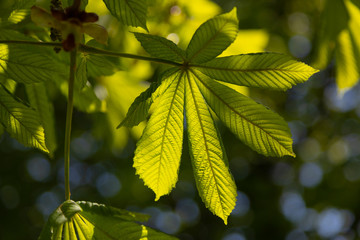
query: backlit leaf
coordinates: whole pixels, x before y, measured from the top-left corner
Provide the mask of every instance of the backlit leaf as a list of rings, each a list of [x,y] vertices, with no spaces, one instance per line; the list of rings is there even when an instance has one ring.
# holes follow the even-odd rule
[[[137,126],[141,122],[145,120],[147,116],[152,103],[161,95],[166,91],[174,79],[170,75],[177,76],[175,74],[177,70],[176,68],[172,68],[165,72],[159,80],[151,84],[149,88],[140,94],[134,101],[130,107],[125,118],[118,127],[119,128],[123,126],[130,127]]]
[[[176,238],[154,230],[139,223],[138,222],[146,221],[148,217],[144,215],[110,207],[101,204],[86,202],[76,202],[69,200],[58,207],[50,216],[38,240],[53,240],[58,239],[81,240],[91,240],[95,239],[108,240],[174,240]]]
[[[137,145],[134,160],[134,166],[138,175],[143,179],[145,184],[155,192],[157,201],[162,196],[168,194],[175,185],[178,177],[178,172],[182,150],[183,137],[184,105],[184,90],[183,73],[178,73],[170,77],[174,79],[169,87],[163,94],[159,100],[158,105],[147,124],[143,134]]]
[[[187,60],[192,63],[203,63],[208,61],[214,58],[223,52],[235,39],[238,32],[238,23],[236,9],[235,7],[231,12],[217,16],[209,20],[203,24],[197,29],[190,42],[186,50]]]
[[[46,87],[42,82],[37,84],[29,84],[25,86],[28,98],[31,106],[35,109],[39,116],[39,119],[42,124],[44,128],[45,138],[45,142],[47,147],[51,154],[53,154],[57,147],[56,138],[55,128],[54,111],[53,106],[48,96]]]
[[[48,153],[49,151],[45,143],[45,137],[44,130],[39,119],[38,113],[33,109],[29,107],[16,98],[1,85],[0,86],[0,120],[3,125],[8,133],[14,138],[26,146],[30,147],[34,147]]]
[[[196,84],[194,77],[188,74],[186,85],[186,100],[185,102],[187,126],[189,140],[190,150],[196,183],[200,195],[207,208],[208,208],[216,215],[223,219],[227,225],[227,218],[235,207],[236,201],[236,185],[228,169],[226,156],[222,147],[220,135],[215,126],[214,122],[207,105]]]
[[[360,61],[360,34],[359,30],[360,26],[360,9],[350,1],[344,1],[351,17],[347,28],[342,31],[338,36],[337,41],[337,47],[335,50],[336,66],[336,81],[337,85],[340,90],[344,90],[348,89],[352,87],[359,81],[360,73],[360,69],[359,65]]]
[[[134,33],[134,34],[137,39],[141,44],[143,47],[151,56],[178,62],[183,62],[185,58],[185,53],[182,49],[178,48],[176,44],[168,39],[153,35],[140,33]]]
[[[275,156],[279,157],[284,155],[295,156],[292,150],[292,143],[291,134],[286,122],[278,115],[270,110],[237,92],[207,77],[199,72],[193,72],[199,83],[199,87],[206,101],[222,122],[241,140],[255,151],[266,156]]]
[[[109,10],[113,16],[115,16],[119,21],[128,26],[141,27],[147,31],[146,22],[147,8],[147,4],[146,0],[103,0]]]
[[[0,73],[2,72],[8,75],[8,77],[18,82],[25,83],[25,84],[41,82],[51,80],[56,77],[67,78],[67,72],[65,66],[57,63],[53,60],[51,52],[48,51],[51,49],[36,46],[12,45],[0,44]],[[3,30],[0,33],[0,40],[14,39],[18,39],[19,34],[13,31]]]
[[[258,87],[279,90],[286,90],[299,83],[305,82],[310,76],[318,71],[303,63],[294,60],[290,57],[285,55],[273,53],[259,53],[257,54],[248,54],[225,57],[220,58],[216,58],[204,64],[194,66],[203,73],[214,79],[238,85],[252,87]]]

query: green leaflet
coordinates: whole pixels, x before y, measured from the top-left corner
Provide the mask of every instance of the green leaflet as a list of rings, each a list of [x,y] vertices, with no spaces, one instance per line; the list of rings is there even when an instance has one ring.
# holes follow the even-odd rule
[[[4,73],[8,75],[8,77],[18,82],[25,83],[25,84],[36,83],[51,80],[55,78],[67,78],[67,70],[64,65],[58,63],[53,60],[51,49],[36,46],[12,45],[0,44],[0,73]],[[16,39],[23,40],[33,40],[33,39],[25,37],[17,32],[9,30],[0,30],[0,40]]]
[[[109,76],[113,74],[117,71],[120,70],[118,65],[120,65],[116,58],[116,61],[111,61],[115,58],[113,58],[110,60],[105,56],[93,54],[82,53],[80,56],[82,60],[86,62],[86,66],[87,76],[90,77]],[[103,45],[97,42],[96,40],[92,39],[86,43],[86,46],[96,47],[102,49]]]
[[[183,62],[185,59],[185,53],[182,49],[178,48],[176,44],[168,39],[153,35],[140,33],[134,33],[136,39],[140,42],[142,46],[151,56],[177,62]]]
[[[359,74],[360,68],[359,69],[360,59],[360,35],[359,31],[360,25],[360,9],[350,1],[344,1],[351,17],[347,28],[340,33],[337,38],[337,47],[335,50],[336,66],[336,82],[340,90],[345,90],[354,86],[358,82],[359,78]]]
[[[88,55],[87,57],[86,55],[87,66],[87,70],[88,76],[92,77],[107,76],[114,74],[114,73],[120,68],[114,64],[116,63],[114,63],[105,57],[104,56],[96,55]]]
[[[194,66],[197,69],[208,76],[217,80],[243,86],[267,88],[277,90],[286,90],[299,83],[305,82],[310,76],[318,71],[301,62],[295,61],[290,57],[282,54],[272,53],[258,53],[256,54],[248,54],[217,58],[203,64]]]
[[[55,126],[54,111],[53,106],[48,96],[46,86],[42,83],[37,84],[29,84],[25,86],[28,98],[31,106],[35,109],[39,116],[39,119],[42,124],[44,128],[45,138],[45,142],[48,150],[52,156],[57,147],[56,139]]]
[[[124,24],[129,26],[140,27],[148,31],[146,24],[147,7],[147,3],[146,0],[103,0],[109,10],[113,16],[115,16],[118,20]]]
[[[50,216],[38,240],[68,239],[75,240],[90,240],[94,239],[109,240],[131,240],[150,239],[170,240],[175,238],[165,234],[156,231],[141,224],[135,222],[135,221],[139,222],[146,221],[148,217],[144,215],[110,207],[101,204],[86,202],[75,202],[71,200],[68,200],[58,207]]]
[[[280,116],[249,98],[207,77],[199,72],[192,71],[199,83],[198,86],[206,101],[222,122],[246,144],[254,150],[266,156],[275,156],[280,157],[286,155],[296,157],[292,150],[292,143],[291,134],[286,122]]]
[[[187,58],[188,62],[195,63],[203,63],[208,61],[214,58],[223,52],[235,39],[238,32],[238,26],[237,11],[235,7],[231,12],[217,16],[211,19],[204,23],[197,29],[190,42],[186,50]]]
[[[47,153],[50,153],[45,143],[45,137],[44,130],[39,119],[38,113],[34,110],[26,105],[16,98],[9,92],[0,83],[0,120],[3,125],[8,133],[14,138],[26,146],[30,147],[34,147],[39,149]]]
[[[227,218],[235,207],[236,201],[236,186],[226,163],[227,160],[222,147],[220,135],[215,126],[214,122],[207,105],[196,84],[194,76],[190,75],[187,76],[186,89],[186,98],[185,102],[187,126],[192,163],[194,170],[194,174],[198,190],[201,197],[206,206],[216,215],[223,219],[225,224],[227,224]]]
[[[142,136],[137,145],[134,160],[134,166],[138,175],[143,179],[145,184],[155,192],[157,201],[162,196],[168,194],[175,185],[177,181],[181,155],[182,151],[183,135],[184,107],[184,82],[183,80],[184,74],[177,72],[173,78],[174,79],[168,89],[164,92],[159,101],[158,106],[155,110],[145,128]]]
[[[134,101],[130,107],[128,111],[126,116],[117,128],[124,126],[128,127],[132,127],[136,126],[141,122],[145,120],[147,116],[152,103],[161,95],[166,91],[172,82],[177,76],[176,73],[179,70],[176,68],[172,68],[163,73],[159,80],[151,84],[149,88],[140,94]]]

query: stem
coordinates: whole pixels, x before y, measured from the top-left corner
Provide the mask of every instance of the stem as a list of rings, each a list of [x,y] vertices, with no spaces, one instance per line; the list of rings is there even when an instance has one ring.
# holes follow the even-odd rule
[[[184,64],[160,58],[155,58],[137,55],[131,54],[114,52],[100,49],[80,44],[78,50],[85,53],[103,55],[115,57],[120,57],[148,61],[165,64],[176,66],[181,66]],[[35,45],[47,47],[62,47],[62,43],[50,42],[38,42],[32,41],[10,40],[0,40],[0,44],[6,44],[13,45],[11,44],[18,45],[16,44],[23,45]]]
[[[119,57],[135,59],[148,61],[166,64],[176,66],[182,66],[183,64],[164,59],[156,58],[149,57],[136,55],[124,53],[120,53],[104,50],[96,48],[81,44],[79,47],[79,51],[86,53],[104,55],[116,57]]]
[[[65,190],[65,196],[66,200],[70,200],[70,165],[70,151],[71,129],[72,120],[73,108],[73,98],[74,82],[75,78],[76,62],[76,57],[77,53],[76,49],[70,52],[70,73],[68,87],[68,100],[67,109],[66,122],[65,137],[64,158]]]
[[[54,42],[43,42],[37,41],[39,42],[32,41],[14,40],[0,40],[0,44],[8,44],[13,45],[11,44],[18,45],[16,44],[23,45],[34,45],[50,47],[62,47],[62,43]]]

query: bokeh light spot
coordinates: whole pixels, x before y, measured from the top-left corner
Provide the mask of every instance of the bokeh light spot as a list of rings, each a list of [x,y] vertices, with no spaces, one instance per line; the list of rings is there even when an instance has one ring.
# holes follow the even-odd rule
[[[114,175],[110,173],[104,173],[98,177],[96,181],[96,186],[99,193],[104,197],[112,197],[116,195],[119,191],[121,188],[121,184],[117,177]]]
[[[297,58],[303,58],[307,56],[310,52],[312,47],[312,45],[309,39],[303,36],[299,35],[294,35],[296,36],[291,37],[288,44],[289,49],[292,55]]]
[[[322,169],[318,164],[314,163],[306,163],[302,165],[300,170],[299,177],[300,182],[303,186],[311,188],[316,186],[321,182],[323,174],[323,170]]]
[[[33,157],[28,160],[26,166],[29,174],[34,180],[39,181],[44,181],[50,174],[51,167],[49,162],[44,158],[40,157]]]

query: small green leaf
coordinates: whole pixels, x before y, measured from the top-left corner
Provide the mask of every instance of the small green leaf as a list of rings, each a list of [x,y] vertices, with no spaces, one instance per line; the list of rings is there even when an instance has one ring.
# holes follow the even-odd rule
[[[148,217],[144,215],[110,207],[101,204],[86,202],[75,202],[71,200],[68,200],[58,207],[50,216],[38,240],[56,240],[60,239],[79,240],[91,240],[95,239],[108,240],[139,240],[143,239],[154,240],[175,240],[176,238],[154,230],[141,224],[134,222],[146,220]]]
[[[207,105],[196,84],[194,76],[188,75],[186,86],[186,98],[185,102],[187,127],[189,139],[190,150],[196,183],[200,195],[207,208],[216,215],[223,219],[225,224],[227,224],[227,219],[234,208],[236,203],[236,185],[228,169],[226,156],[222,147],[220,135],[216,127],[213,119]]]
[[[292,143],[291,134],[286,122],[278,115],[260,104],[230,88],[219,83],[198,72],[193,71],[194,76],[196,77],[199,83],[198,85],[206,101],[222,122],[241,140],[255,151],[266,156],[275,156],[280,157],[286,155],[295,157],[292,148]]]
[[[187,60],[192,63],[203,63],[208,61],[214,58],[223,52],[235,39],[237,35],[238,31],[238,26],[237,11],[235,7],[231,12],[217,16],[211,19],[204,23],[197,29],[190,42],[186,50]]]
[[[159,80],[151,84],[150,87],[140,94],[134,101],[130,107],[128,111],[126,116],[117,128],[124,126],[128,127],[132,127],[136,126],[141,122],[145,120],[147,116],[152,103],[161,95],[166,91],[176,76],[175,73],[179,70],[176,68],[172,68],[167,71],[161,76]]]
[[[134,34],[136,38],[141,44],[142,46],[151,56],[159,58],[166,59],[171,61],[182,62],[185,60],[185,52],[181,49],[173,42],[165,38],[153,35],[148,34],[138,33],[135,32]]]
[[[183,133],[184,109],[184,88],[183,73],[176,72],[175,77],[171,76],[174,80],[161,97],[158,103],[158,107],[154,111],[144,131],[142,136],[137,145],[134,160],[134,166],[138,175],[143,179],[145,184],[155,192],[157,201],[162,196],[168,194],[175,185],[177,181],[181,155],[182,151]]]
[[[272,53],[259,53],[255,54],[248,54],[225,57],[220,58],[216,58],[204,64],[193,66],[203,73],[214,79],[242,86],[254,87],[258,87],[276,90],[286,90],[299,83],[305,82],[312,75],[318,71],[303,63],[294,60],[290,57],[282,54]]]
[[[41,83],[36,84],[29,84],[25,86],[28,98],[31,106],[35,109],[39,116],[40,121],[44,127],[45,137],[45,142],[48,149],[51,155],[53,154],[57,147],[56,139],[55,126],[54,111],[53,106],[48,96],[47,90],[45,84]]]
[[[13,137],[26,146],[30,147],[34,147],[39,149],[47,153],[50,153],[45,143],[45,138],[44,129],[42,126],[37,112],[23,103],[18,99],[11,94],[4,86],[0,84],[0,121],[3,125],[8,133]]]
[[[119,21],[128,26],[141,27],[146,30],[148,30],[146,25],[147,5],[147,1],[145,0],[103,0],[112,15],[116,17]]]

